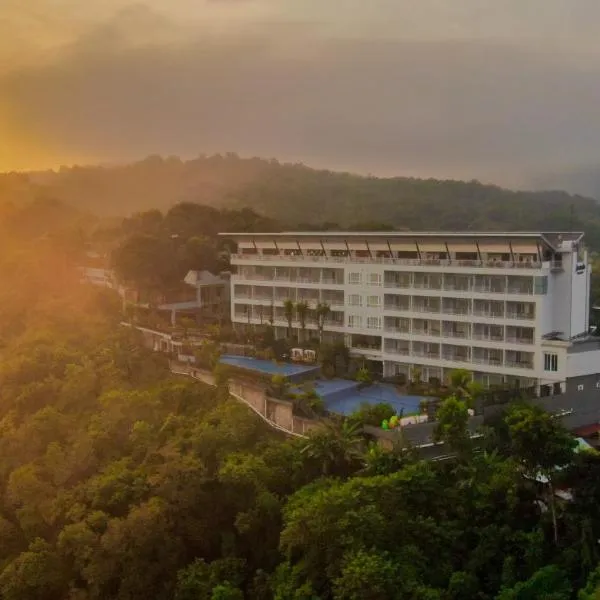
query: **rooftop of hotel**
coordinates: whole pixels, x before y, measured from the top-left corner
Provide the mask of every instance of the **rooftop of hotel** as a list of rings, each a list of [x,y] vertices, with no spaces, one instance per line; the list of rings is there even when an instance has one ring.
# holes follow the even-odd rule
[[[250,243],[271,241],[279,239],[286,239],[292,242],[312,239],[321,242],[330,242],[346,240],[350,239],[355,242],[374,242],[385,243],[389,240],[399,240],[412,241],[425,240],[453,242],[468,241],[475,243],[479,240],[486,240],[495,243],[506,241],[525,242],[545,245],[552,250],[565,250],[560,247],[562,243],[578,244],[584,237],[584,232],[526,232],[522,231],[506,232],[493,231],[481,232],[472,231],[456,232],[430,231],[384,231],[366,232],[344,231],[283,231],[281,232],[261,232],[253,233],[243,232],[219,233],[220,236],[227,237],[241,241],[246,240]]]

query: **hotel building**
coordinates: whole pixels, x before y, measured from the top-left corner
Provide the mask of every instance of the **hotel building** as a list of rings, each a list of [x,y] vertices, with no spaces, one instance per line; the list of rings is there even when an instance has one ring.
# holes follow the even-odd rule
[[[286,337],[288,329],[284,301],[307,302],[310,310],[303,329],[294,310],[293,335],[306,338],[319,335],[314,309],[321,303],[332,309],[323,325],[324,341],[344,341],[354,354],[363,357],[387,377],[402,374],[411,379],[418,371],[422,380],[444,380],[452,369],[468,369],[483,385],[540,386],[542,393],[558,393],[568,379],[587,376],[600,372],[600,345],[588,343],[590,271],[582,233],[498,232],[477,233],[403,232],[290,232],[270,234],[235,233],[222,235],[237,242],[237,253],[231,256],[231,319],[237,328],[271,323],[278,337]]]

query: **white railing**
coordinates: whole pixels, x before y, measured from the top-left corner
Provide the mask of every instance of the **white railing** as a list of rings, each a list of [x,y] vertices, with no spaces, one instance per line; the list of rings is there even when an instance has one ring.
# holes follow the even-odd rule
[[[307,262],[371,264],[428,266],[449,266],[475,268],[495,268],[540,269],[546,265],[550,267],[551,263],[531,262],[501,261],[490,260],[486,261],[470,260],[426,259],[410,259],[375,257],[334,256],[282,255],[238,254],[232,254],[230,259],[244,261],[274,261]]]
[[[515,368],[528,369],[533,369],[534,367],[533,362],[524,361],[520,361],[506,360],[506,363],[505,363],[507,367]]]
[[[469,339],[469,334],[465,332],[442,331],[442,337],[446,338],[463,339]]]
[[[414,312],[425,313],[429,313],[436,314],[440,313],[440,307],[435,307],[424,305],[413,305],[412,310]]]
[[[403,328],[399,327],[387,326],[384,325],[384,331],[391,333],[410,334],[410,328]]]
[[[473,357],[472,362],[477,364],[481,364],[490,366],[501,367],[503,366],[503,361],[501,358],[479,357]]]
[[[410,349],[406,348],[402,348],[386,347],[384,350],[385,353],[404,356],[409,356],[410,354]]]
[[[530,313],[523,313],[519,312],[507,311],[506,316],[507,320],[508,319],[527,320],[531,320],[535,319],[535,315]]]
[[[393,311],[403,312],[410,311],[410,305],[403,306],[401,305],[386,303],[388,304],[384,304],[384,310]]]
[[[533,345],[535,342],[533,338],[521,338],[513,336],[507,336],[506,341],[508,343],[520,344],[529,345]]]

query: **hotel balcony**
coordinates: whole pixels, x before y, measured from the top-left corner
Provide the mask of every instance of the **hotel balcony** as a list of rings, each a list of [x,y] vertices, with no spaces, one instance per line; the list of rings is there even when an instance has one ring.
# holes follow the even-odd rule
[[[506,327],[506,341],[510,343],[519,344],[533,345],[535,343],[535,339],[534,328],[524,327]]]
[[[447,322],[442,322],[442,336],[446,338],[451,338],[466,339],[470,338],[470,328],[469,324],[465,323]]]
[[[472,362],[478,364],[482,364],[490,366],[500,367],[503,366],[504,359],[502,350],[474,347],[472,355]]]
[[[406,356],[410,355],[410,344],[408,341],[404,341],[386,340],[384,348],[384,353]]]
[[[327,263],[382,264],[410,266],[424,266],[470,268],[527,269],[540,269],[544,267],[555,269],[562,269],[562,265],[548,261],[542,262],[535,260],[528,260],[520,261],[517,256],[514,260],[502,260],[492,258],[461,260],[431,256],[420,258],[406,258],[383,256],[365,256],[346,252],[339,255],[279,254],[238,253],[231,255],[231,259],[234,264],[238,262],[263,262],[282,261],[316,263]]]
[[[403,318],[391,317],[386,316],[384,319],[384,331],[396,333],[410,333],[411,328],[410,319]]]
[[[505,356],[505,365],[508,367],[526,369],[534,369],[534,354],[529,352],[506,351]]]
[[[412,312],[435,313],[439,313],[441,308],[441,303],[439,298],[430,298],[418,296],[414,296],[412,299]]]
[[[441,333],[440,322],[438,321],[431,321],[420,319],[414,319],[412,326],[412,334],[416,336],[425,336],[440,337]]]
[[[411,355],[417,357],[436,359],[440,359],[440,344],[432,343],[416,342],[412,342]]]
[[[496,342],[504,342],[504,327],[501,325],[491,325],[476,323],[473,327],[473,339],[478,340]]]
[[[460,315],[465,316],[471,314],[471,306],[469,300],[462,300],[450,298],[444,298],[442,304],[442,313],[446,314],[455,315]]]
[[[450,344],[444,344],[442,348],[442,358],[445,360],[455,362],[470,362],[470,347],[448,345]]]

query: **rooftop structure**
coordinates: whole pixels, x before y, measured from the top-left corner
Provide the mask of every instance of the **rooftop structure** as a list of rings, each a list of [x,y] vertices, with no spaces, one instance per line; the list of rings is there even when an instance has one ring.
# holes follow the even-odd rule
[[[444,380],[451,369],[468,368],[483,385],[544,386],[554,392],[569,378],[600,372],[600,349],[591,345],[583,352],[576,343],[588,333],[590,270],[581,232],[340,232],[235,233],[223,234],[236,242],[238,250],[230,259],[237,272],[231,276],[231,319],[238,328],[272,323],[277,337],[285,337],[289,326],[283,302],[307,303],[310,311],[304,327],[295,313],[292,319],[292,334],[300,340],[320,335],[315,308],[326,303],[331,310],[323,325],[323,341],[344,341],[354,354],[363,357],[385,376]]]

